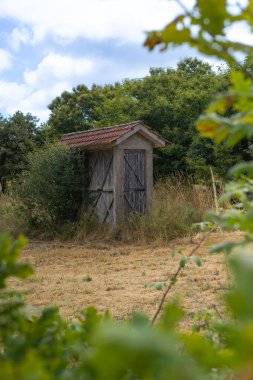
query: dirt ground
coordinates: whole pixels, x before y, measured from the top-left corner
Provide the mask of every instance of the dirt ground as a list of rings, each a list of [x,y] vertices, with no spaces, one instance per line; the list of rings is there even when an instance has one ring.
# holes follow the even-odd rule
[[[158,290],[154,287],[144,287],[148,282],[161,283],[167,281],[174,273],[178,266],[180,259],[191,251],[200,237],[196,236],[193,240],[186,238],[174,241],[163,247],[154,245],[146,246],[107,245],[86,243],[85,245],[41,242],[36,241],[30,242],[22,254],[21,259],[30,261],[35,269],[35,275],[24,281],[11,280],[11,287],[25,292],[25,298],[28,304],[35,307],[44,307],[52,305],[59,306],[61,314],[68,319],[76,318],[81,309],[93,304],[101,313],[108,309],[116,319],[123,319],[135,312],[143,312],[152,318],[164,290]],[[215,303],[222,312],[221,295],[228,286],[228,275],[223,254],[208,254],[208,248],[214,244],[226,240],[238,240],[240,235],[215,233],[207,238],[196,254],[204,264],[199,268],[193,263],[188,263],[181,273],[177,282],[170,293],[168,298],[179,295],[186,312],[184,326],[188,327],[192,320],[192,313],[206,307],[210,308]]]

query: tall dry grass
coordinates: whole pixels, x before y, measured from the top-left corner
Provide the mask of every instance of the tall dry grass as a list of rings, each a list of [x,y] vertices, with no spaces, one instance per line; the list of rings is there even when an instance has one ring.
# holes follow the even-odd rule
[[[213,198],[211,189],[203,186],[193,185],[180,177],[176,177],[163,181],[158,182],[155,186],[154,193],[154,208],[143,215],[134,214],[130,214],[127,220],[115,227],[107,225],[100,225],[96,222],[96,218],[90,219],[83,217],[79,223],[67,223],[59,227],[57,237],[52,232],[52,236],[41,230],[34,231],[28,228],[28,223],[17,200],[7,196],[0,196],[0,229],[4,230],[14,235],[21,233],[25,233],[28,237],[47,238],[56,238],[66,240],[75,240],[80,242],[91,241],[104,241],[109,242],[116,241],[142,243],[157,242],[166,243],[173,239],[181,236],[185,236],[191,233],[192,223],[201,222],[206,211],[213,208]]]
[[[1,194],[0,197],[0,229],[15,236],[22,233],[27,233],[28,231],[27,221],[25,219],[20,213],[20,205],[17,199],[15,199],[9,195],[5,195]]]
[[[99,226],[92,219],[91,223],[84,217],[76,231],[76,239],[80,241],[87,239],[92,240],[93,238],[106,241],[117,240],[127,242],[148,243],[154,241],[164,243],[181,236],[185,236],[191,233],[193,224],[197,222],[201,222],[206,211],[213,209],[213,197],[211,188],[192,184],[180,177],[175,177],[157,183],[154,190],[154,204],[153,209],[143,215],[133,214],[129,215],[128,219],[115,228],[113,228],[107,225]]]
[[[213,208],[213,199],[211,190],[202,186],[194,186],[187,182],[179,181],[176,177],[165,182],[160,182],[155,186],[154,195],[154,206],[152,210],[144,215],[130,215],[126,227],[122,229],[122,236],[126,239],[134,239],[145,242],[156,241],[167,242],[175,238],[186,235],[191,233],[193,224],[202,221],[205,212]]]

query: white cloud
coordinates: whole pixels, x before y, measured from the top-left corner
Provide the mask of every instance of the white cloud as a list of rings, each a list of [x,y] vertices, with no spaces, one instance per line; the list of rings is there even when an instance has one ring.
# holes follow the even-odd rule
[[[28,95],[28,90],[25,85],[20,85],[15,82],[6,82],[2,80],[0,82],[0,108],[2,109],[6,109],[8,113],[9,112],[9,108],[11,101],[11,99],[13,104],[15,103],[24,97]]]
[[[252,34],[249,26],[243,22],[237,22],[231,27],[227,30],[227,35],[228,39],[247,44],[252,45]]]
[[[5,110],[5,114],[12,114],[18,110],[20,110],[25,113],[30,113],[40,118],[41,121],[46,121],[49,115],[49,111],[47,107],[51,100],[57,96],[66,89],[70,89],[69,83],[62,82],[60,83],[56,83],[51,87],[46,88],[42,89],[38,89],[29,87],[26,83],[19,84],[14,82],[0,81],[0,109]]]
[[[97,40],[112,38],[125,42],[140,43],[144,38],[143,31],[161,28],[182,11],[179,5],[174,0],[59,0],[45,0],[41,1],[29,0],[0,0],[0,13],[1,17],[9,17],[21,23],[22,27],[14,29],[12,36],[14,47],[21,43],[38,42],[43,40],[48,35],[68,41],[80,37]],[[183,2],[190,11],[195,0],[183,0]],[[246,0],[229,0],[232,7],[236,4],[244,4]],[[232,37],[236,39],[238,34],[238,30],[233,30]],[[32,40],[27,29],[24,29],[24,25],[32,30]]]
[[[34,70],[26,71],[23,76],[23,82],[19,84],[15,82],[0,81],[0,109],[5,110],[5,113],[11,114],[18,110],[25,112],[29,112],[37,116],[43,121],[47,120],[49,113],[47,106],[52,100],[66,90],[70,90],[74,85],[85,81],[85,76],[89,74],[99,67],[98,63],[94,63],[91,59],[85,58],[75,58],[58,54],[51,53],[44,57]]]
[[[75,78],[81,78],[89,73],[95,69],[96,65],[91,59],[83,58],[73,58],[69,56],[65,56],[58,54],[50,53],[40,62],[35,70],[25,71],[24,76],[25,82],[30,86],[36,86],[43,87],[48,85],[53,80],[75,80]]]
[[[28,44],[32,39],[30,31],[25,27],[23,26],[18,27],[14,28],[10,36],[9,37],[9,43],[10,47],[14,49],[14,50],[18,50],[22,43],[23,44]]]
[[[49,111],[47,108],[48,104],[57,96],[61,94],[64,90],[68,90],[71,88],[70,84],[65,82],[56,83],[51,87],[40,89],[32,89],[31,92],[28,86],[25,86],[29,92],[26,97],[21,97],[16,105],[11,107],[11,113],[15,112],[18,109],[23,111],[21,112],[29,112],[34,115],[40,118],[41,121],[46,121],[49,115]]]
[[[0,11],[1,17],[10,17],[15,19],[31,28],[33,32],[33,42],[37,42],[43,40],[48,34],[65,39],[73,39],[81,37],[99,40],[109,38],[113,38],[129,42],[139,43],[144,39],[143,31],[155,28],[160,28],[164,25],[181,10],[175,1],[161,0],[52,0],[36,1],[32,0],[1,0],[0,5]],[[187,0],[187,6],[191,6],[194,0]]]
[[[12,58],[11,54],[7,51],[3,49],[0,48],[0,72],[7,69],[11,68],[12,64]]]
[[[47,121],[49,114],[48,105],[55,97],[60,95],[64,91],[69,91],[78,84],[83,83],[91,83],[96,77],[98,81],[104,76],[108,78],[108,82],[112,81],[111,74],[116,75],[115,80],[120,80],[124,78],[141,77],[148,74],[148,68],[144,65],[138,69],[130,66],[124,65],[120,68],[117,62],[107,60],[91,59],[86,57],[76,58],[70,56],[51,53],[42,59],[35,69],[25,71],[21,83],[4,81],[0,81],[0,109],[5,111],[6,114],[12,114],[16,111],[29,112],[39,117],[43,121]]]

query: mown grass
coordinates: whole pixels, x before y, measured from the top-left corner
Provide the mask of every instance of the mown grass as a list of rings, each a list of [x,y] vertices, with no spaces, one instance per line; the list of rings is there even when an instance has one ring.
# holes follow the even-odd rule
[[[152,318],[163,293],[164,287],[159,291],[155,286],[147,287],[147,283],[163,284],[169,280],[174,274],[182,257],[188,255],[195,245],[189,237],[174,240],[167,244],[137,244],[133,243],[125,244],[118,243],[110,244],[94,241],[81,244],[71,242],[43,241],[31,241],[23,252],[21,257],[22,261],[30,261],[35,269],[34,275],[22,282],[14,279],[10,280],[11,289],[24,291],[27,303],[35,308],[47,307],[53,305],[59,306],[61,315],[72,321],[80,316],[79,311],[85,307],[93,305],[102,313],[109,309],[114,318],[121,320],[126,318],[134,312],[144,313]],[[203,264],[200,268],[190,261],[181,273],[167,300],[179,297],[186,311],[186,315],[180,326],[183,330],[191,330],[192,325],[197,323],[194,316],[204,308],[210,309],[214,303],[223,314],[221,296],[230,282],[222,252],[215,255],[208,254],[208,250],[212,245],[232,239],[236,241],[241,239],[241,234],[217,232],[210,234],[198,250],[197,254]]]

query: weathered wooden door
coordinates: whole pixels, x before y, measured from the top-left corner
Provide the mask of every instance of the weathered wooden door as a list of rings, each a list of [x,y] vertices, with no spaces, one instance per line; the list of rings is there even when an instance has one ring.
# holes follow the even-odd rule
[[[98,151],[90,153],[89,162],[89,172],[90,174],[89,189],[94,200],[92,207],[94,211],[95,208],[101,223],[107,222],[114,223],[113,210],[114,197],[113,170],[113,150],[106,150],[104,151]]]
[[[124,210],[126,215],[130,212],[144,213],[145,209],[146,199],[146,190],[145,186],[146,182],[145,173],[146,173],[145,150],[125,150],[124,153]]]

